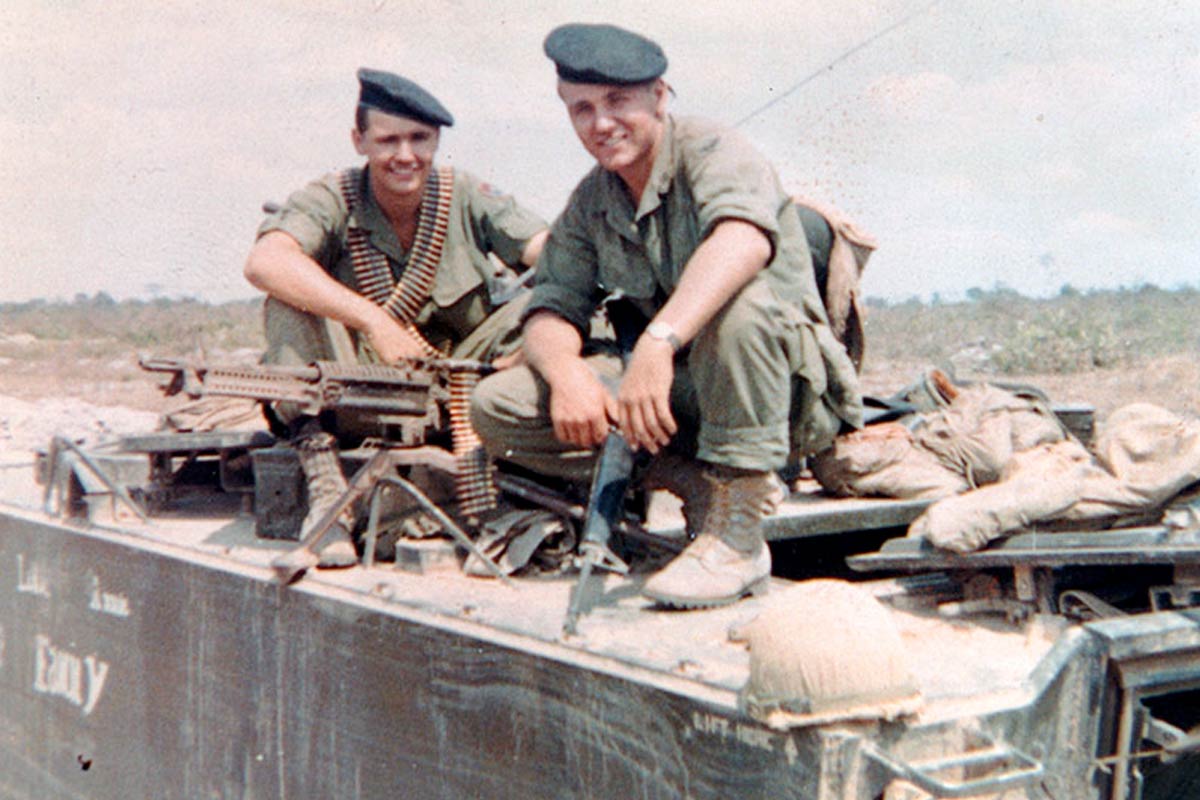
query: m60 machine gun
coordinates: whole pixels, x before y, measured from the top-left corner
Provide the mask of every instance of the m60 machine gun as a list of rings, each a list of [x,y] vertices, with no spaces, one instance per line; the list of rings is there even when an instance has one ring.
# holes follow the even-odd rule
[[[315,416],[329,412],[368,412],[377,424],[377,436],[410,447],[424,444],[432,432],[446,427],[448,406],[455,384],[473,383],[491,368],[476,362],[448,360],[415,360],[396,366],[317,362],[304,366],[244,365],[209,365],[177,359],[141,357],[138,364],[145,370],[171,376],[162,391],[169,396],[248,398],[265,402],[294,403],[303,413]]]
[[[395,487],[410,496],[424,511],[499,578],[510,581],[496,563],[482,553],[471,536],[486,513],[497,506],[501,492],[583,525],[587,516],[585,507],[550,489],[517,476],[499,473],[486,455],[467,418],[467,405],[472,387],[492,368],[479,362],[445,359],[412,360],[393,366],[317,362],[304,366],[216,365],[142,357],[139,362],[144,370],[170,375],[163,389],[167,395],[238,398],[294,404],[302,412],[313,416],[351,414],[359,424],[355,428],[371,433],[361,449],[371,454],[349,480],[347,490],[292,552],[278,558],[273,565],[280,583],[290,583],[316,563],[318,546],[341,512],[366,498],[370,505],[365,545],[368,561],[375,550],[381,486]],[[455,477],[456,513],[446,513],[420,486],[399,474],[399,468],[421,466]],[[621,535],[649,546],[676,549],[628,519],[618,525]],[[590,542],[580,550],[585,554],[595,547],[607,547],[607,535],[602,543]],[[572,622],[584,609],[573,603]]]
[[[396,467],[422,465],[453,475],[459,516],[470,525],[496,504],[496,490],[490,465],[466,417],[470,390],[491,368],[478,362],[437,359],[408,361],[396,366],[318,362],[305,366],[231,366],[190,363],[181,360],[144,358],[138,361],[144,370],[170,375],[164,390],[167,395],[184,394],[190,397],[226,397],[295,404],[304,414],[315,415],[351,413],[366,421],[374,436],[365,443],[374,452],[349,481],[348,489],[311,530],[295,550],[275,560],[273,566],[281,583],[289,583],[317,562],[316,551],[341,512],[363,498],[370,497],[373,523],[377,512],[378,488],[386,482],[409,494],[461,544],[476,555],[499,577],[509,580],[478,548],[462,526],[436,505],[416,484],[396,474]],[[433,441],[449,427],[452,450]],[[367,546],[373,549],[374,525]]]

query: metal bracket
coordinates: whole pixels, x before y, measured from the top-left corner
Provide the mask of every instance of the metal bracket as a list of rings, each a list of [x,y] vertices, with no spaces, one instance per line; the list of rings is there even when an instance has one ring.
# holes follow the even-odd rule
[[[90,471],[104,486],[113,498],[131,510],[142,523],[148,522],[148,516],[132,499],[125,487],[114,481],[88,452],[64,436],[54,436],[47,455],[48,472],[43,499],[43,510],[49,515],[65,515],[69,504],[67,483],[78,463]],[[56,506],[53,500],[57,489],[58,501]]]
[[[897,777],[906,780],[934,797],[943,798],[963,798],[999,792],[1031,785],[1042,777],[1045,771],[1042,763],[1022,752],[1006,745],[992,744],[984,748],[946,757],[916,761],[905,761],[870,746],[864,748],[864,754]],[[935,775],[957,770],[974,774],[986,769],[987,773],[980,777],[960,780],[942,779]]]
[[[1151,587],[1149,591],[1152,609],[1156,612],[1160,611],[1200,606],[1200,585],[1188,585],[1174,584],[1166,586]]]

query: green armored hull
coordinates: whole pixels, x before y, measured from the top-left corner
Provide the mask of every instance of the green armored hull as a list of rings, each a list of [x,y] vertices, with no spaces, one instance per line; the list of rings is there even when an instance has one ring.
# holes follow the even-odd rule
[[[516,587],[447,570],[416,574],[383,562],[342,571],[314,571],[287,588],[276,583],[270,564],[293,543],[258,537],[242,490],[216,490],[167,505],[143,523],[99,487],[76,486],[75,505],[89,513],[65,519],[46,514],[29,470],[5,470],[0,544],[0,796],[18,798],[252,798],[322,797],[707,798],[754,797],[862,800],[933,797],[1122,798],[1195,796],[1195,731],[1200,719],[1200,616],[1188,609],[1155,611],[1149,603],[1187,605],[1187,567],[1200,559],[1200,546],[1185,536],[1133,532],[1084,558],[1041,562],[1012,553],[975,568],[967,559],[920,570],[902,546],[851,560],[860,570],[885,557],[888,576],[857,583],[889,609],[923,700],[919,710],[890,720],[830,717],[772,728],[747,713],[738,698],[751,673],[750,653],[728,635],[772,596],[708,612],[670,613],[650,608],[636,591],[641,577],[607,579],[603,596],[570,637],[562,630],[574,577],[517,581]],[[812,575],[815,535],[841,530],[869,547],[919,510],[911,504],[794,497],[771,522],[778,574]],[[1081,623],[1044,602],[1082,574],[1091,588],[1119,582],[1133,613]],[[949,616],[965,602],[960,573],[975,570],[1010,590],[983,613]],[[773,595],[792,583],[778,576]]]

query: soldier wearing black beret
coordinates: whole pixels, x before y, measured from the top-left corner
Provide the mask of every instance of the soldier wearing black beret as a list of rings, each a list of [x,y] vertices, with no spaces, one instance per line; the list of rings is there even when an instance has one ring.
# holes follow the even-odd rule
[[[438,100],[421,87],[409,80],[395,74],[362,67],[357,74],[360,86],[359,108],[363,110],[374,109],[390,115],[409,118],[435,127],[452,126],[454,121],[451,115]],[[365,129],[364,125],[358,124],[359,130]]]
[[[535,264],[547,234],[545,221],[463,170],[436,167],[434,160],[442,129],[453,124],[453,116],[431,93],[404,77],[372,68],[358,71],[359,97],[351,139],[366,164],[322,177],[293,194],[262,223],[244,268],[248,281],[266,293],[265,322],[268,347],[263,362],[284,365],[306,364],[317,360],[391,363],[400,359],[439,356],[490,361],[516,347],[522,301],[498,306],[488,288],[496,272],[490,255],[520,271]],[[315,523],[345,487],[331,430],[287,404],[274,404],[268,412],[296,447],[308,482],[311,507],[303,529]],[[350,534],[353,521],[348,515],[325,540],[321,566],[349,566],[357,560]],[[338,419],[339,433],[353,432],[353,419]]]
[[[526,366],[487,378],[476,390],[472,412],[476,428],[489,450],[536,471],[586,482],[598,447],[615,425],[632,445],[654,454],[646,485],[665,488],[682,497],[692,545],[645,584],[644,593],[659,604],[687,608],[722,605],[766,588],[772,566],[762,522],[786,492],[775,471],[829,446],[837,432],[861,425],[862,409],[854,365],[828,325],[799,213],[771,167],[739,133],[710,122],[668,114],[667,59],[657,42],[613,25],[571,24],[554,29],[543,46],[556,68],[558,92],[575,132],[596,165],[580,182],[554,226],[539,263],[538,281],[524,319]],[[602,299],[615,295],[634,306],[646,322],[625,362],[613,355],[584,355],[590,317]]]
[[[665,73],[668,63],[665,55],[658,44],[639,34],[610,25],[569,24],[557,28],[548,35],[544,43],[544,51],[555,64],[558,77],[566,82],[629,86],[653,81]]]

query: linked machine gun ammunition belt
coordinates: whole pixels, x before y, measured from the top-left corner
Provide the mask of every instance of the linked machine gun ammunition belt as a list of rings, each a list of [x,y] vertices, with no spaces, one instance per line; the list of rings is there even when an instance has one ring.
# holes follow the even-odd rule
[[[469,403],[471,393],[481,377],[480,370],[457,369],[450,372],[448,409],[453,450],[458,462],[456,477],[456,493],[462,515],[470,519],[497,507],[497,491],[493,467],[469,418]]]

